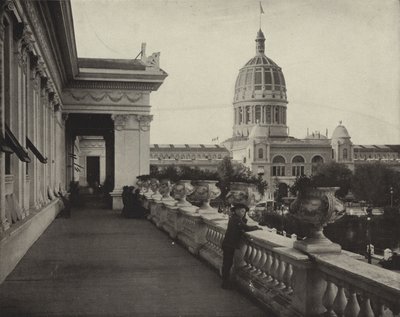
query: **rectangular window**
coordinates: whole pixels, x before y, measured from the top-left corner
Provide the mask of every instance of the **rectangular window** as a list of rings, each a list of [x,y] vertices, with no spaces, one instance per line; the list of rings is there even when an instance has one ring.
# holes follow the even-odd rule
[[[275,88],[276,89],[278,88],[275,86],[280,86],[280,80],[278,72],[274,71],[273,73]]]
[[[271,106],[268,105],[266,108],[266,123],[269,123],[267,124],[271,123]]]
[[[272,77],[270,69],[266,69],[264,74],[265,76],[265,85],[269,86],[269,89],[271,89],[272,81]]]
[[[254,70],[250,69],[247,71],[246,78],[246,86],[248,86],[252,84],[252,71]]]

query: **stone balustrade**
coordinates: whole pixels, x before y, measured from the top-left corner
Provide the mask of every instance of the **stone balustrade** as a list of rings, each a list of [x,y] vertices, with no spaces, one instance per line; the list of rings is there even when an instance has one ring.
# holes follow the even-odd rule
[[[242,241],[240,251],[236,253],[234,269],[232,276],[239,287],[260,302],[263,306],[281,316],[383,316],[399,316],[400,304],[400,274],[383,269],[361,261],[351,252],[308,254],[293,248],[294,238],[279,235],[272,229],[263,226],[263,230],[246,233]],[[164,201],[147,196],[144,200],[144,206],[150,210],[149,218],[157,227],[166,232],[173,239],[177,240],[193,254],[202,258],[219,272],[222,264],[222,244],[228,221],[227,216],[213,212],[202,213],[196,206],[179,207],[172,201]]]

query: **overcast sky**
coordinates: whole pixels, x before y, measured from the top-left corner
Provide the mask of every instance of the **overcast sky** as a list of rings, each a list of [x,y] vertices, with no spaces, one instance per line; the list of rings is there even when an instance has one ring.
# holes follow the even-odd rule
[[[152,113],[154,117],[151,129],[151,143],[211,143],[211,139],[218,136],[220,141],[232,135],[233,114],[232,105],[234,85],[239,70],[255,53],[255,38],[259,25],[259,1],[250,0],[72,0],[78,57],[125,58],[135,58],[140,50],[141,42],[147,42],[147,53],[161,51],[160,65],[169,75],[159,90],[151,94]],[[305,137],[307,128],[325,133],[326,128],[330,135],[341,119],[347,128],[355,144],[400,144],[400,22],[399,1],[392,0],[263,0],[262,28],[266,37],[266,55],[282,67],[288,90],[288,123],[291,135],[300,138]]]

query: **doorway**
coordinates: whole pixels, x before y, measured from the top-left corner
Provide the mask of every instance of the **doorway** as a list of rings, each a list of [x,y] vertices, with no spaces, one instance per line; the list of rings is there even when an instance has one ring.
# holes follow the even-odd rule
[[[87,173],[87,182],[89,186],[93,188],[97,188],[100,183],[100,157],[98,156],[87,156],[87,167],[86,165]]]

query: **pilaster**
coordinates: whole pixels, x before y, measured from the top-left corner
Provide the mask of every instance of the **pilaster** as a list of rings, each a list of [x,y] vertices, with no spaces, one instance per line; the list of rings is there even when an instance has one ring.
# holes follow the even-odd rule
[[[153,117],[147,114],[145,115],[118,114],[112,116],[114,123],[114,167],[115,173],[114,178],[115,184],[114,189],[111,195],[113,198],[113,209],[122,209],[122,187],[126,185],[135,185],[137,175],[149,174],[149,141],[150,123]]]

